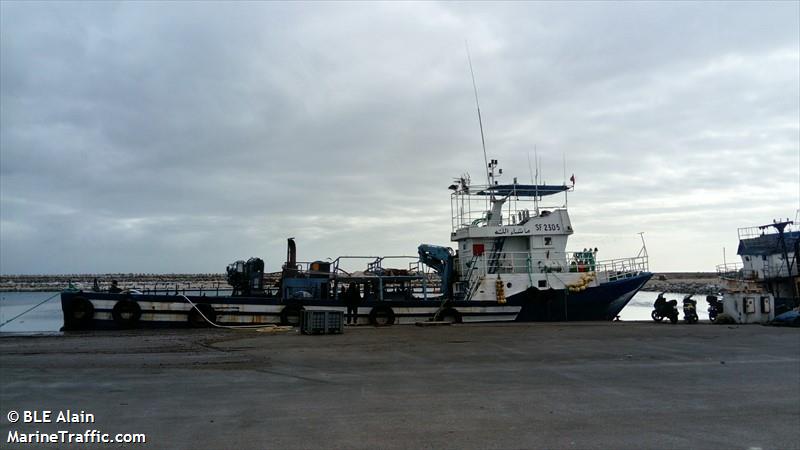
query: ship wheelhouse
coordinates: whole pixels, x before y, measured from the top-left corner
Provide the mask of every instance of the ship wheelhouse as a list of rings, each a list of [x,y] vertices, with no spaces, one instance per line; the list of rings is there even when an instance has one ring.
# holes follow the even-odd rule
[[[454,297],[468,300],[496,300],[502,302],[504,298],[527,290],[561,290],[576,292],[604,283],[635,277],[648,272],[648,258],[644,248],[637,257],[608,261],[597,261],[597,249],[584,249],[580,251],[567,251],[568,238],[574,232],[567,208],[567,196],[574,186],[541,184],[520,184],[515,177],[511,184],[499,184],[495,176],[496,159],[489,164],[488,185],[472,185],[468,177],[458,178],[451,186],[451,239],[456,245]]]

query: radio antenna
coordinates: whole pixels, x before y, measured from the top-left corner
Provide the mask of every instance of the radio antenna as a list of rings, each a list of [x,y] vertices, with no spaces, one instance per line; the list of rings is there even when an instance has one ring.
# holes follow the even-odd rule
[[[539,164],[540,166],[538,155],[537,145],[534,143],[534,157],[536,164],[536,169],[534,187],[534,210],[537,217],[539,214],[539,197],[538,193],[539,179]]]
[[[465,45],[472,81],[478,116],[483,154],[485,163],[484,167],[486,171],[487,179],[487,184],[491,189],[491,185],[488,161],[486,150],[484,133],[480,108],[478,98],[478,93],[469,49],[468,43],[465,39]]]
[[[533,169],[532,168],[530,158],[530,152],[527,152],[527,157],[529,169],[531,184],[535,184]]]

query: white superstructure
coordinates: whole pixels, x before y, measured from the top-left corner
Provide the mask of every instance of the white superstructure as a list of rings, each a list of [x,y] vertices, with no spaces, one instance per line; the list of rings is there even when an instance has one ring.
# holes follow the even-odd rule
[[[556,289],[577,292],[611,281],[633,277],[648,271],[648,259],[644,247],[637,257],[606,261],[596,261],[597,249],[586,249],[576,252],[567,252],[567,241],[573,230],[567,208],[567,194],[573,187],[566,185],[520,185],[515,178],[511,184],[500,184],[496,179],[503,171],[497,168],[497,160],[491,160],[488,169],[488,185],[472,185],[467,177],[458,178],[450,188],[453,192],[451,196],[452,223],[451,240],[457,244],[457,253],[455,294],[469,300],[500,300],[531,288],[541,290]],[[563,193],[563,204],[544,204],[542,200],[560,197]]]

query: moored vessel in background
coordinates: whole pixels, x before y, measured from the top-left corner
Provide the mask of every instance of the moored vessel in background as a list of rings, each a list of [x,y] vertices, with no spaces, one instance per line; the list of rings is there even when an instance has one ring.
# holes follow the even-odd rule
[[[717,271],[723,283],[722,312],[738,323],[766,323],[772,321],[775,317],[800,305],[800,281],[797,264],[800,253],[800,231],[793,229],[794,222],[786,220],[754,227],[738,228],[739,245],[736,253],[742,258],[740,263],[725,263],[717,266]]]

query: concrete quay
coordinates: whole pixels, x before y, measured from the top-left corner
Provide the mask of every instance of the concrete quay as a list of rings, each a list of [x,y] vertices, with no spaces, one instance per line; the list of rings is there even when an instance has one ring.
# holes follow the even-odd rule
[[[733,449],[799,449],[800,440],[800,330],[753,325],[739,326],[611,322],[462,325],[423,328],[411,326],[346,328],[343,335],[305,336],[294,331],[272,334],[239,330],[143,330],[70,333],[62,336],[0,337],[0,432],[4,448],[62,448],[68,445],[6,443],[9,432],[28,433],[94,429],[109,433],[146,433],[147,443],[125,447],[184,449],[359,448]],[[94,423],[8,423],[8,411],[68,410],[94,414]],[[89,447],[118,448],[119,444]]]

